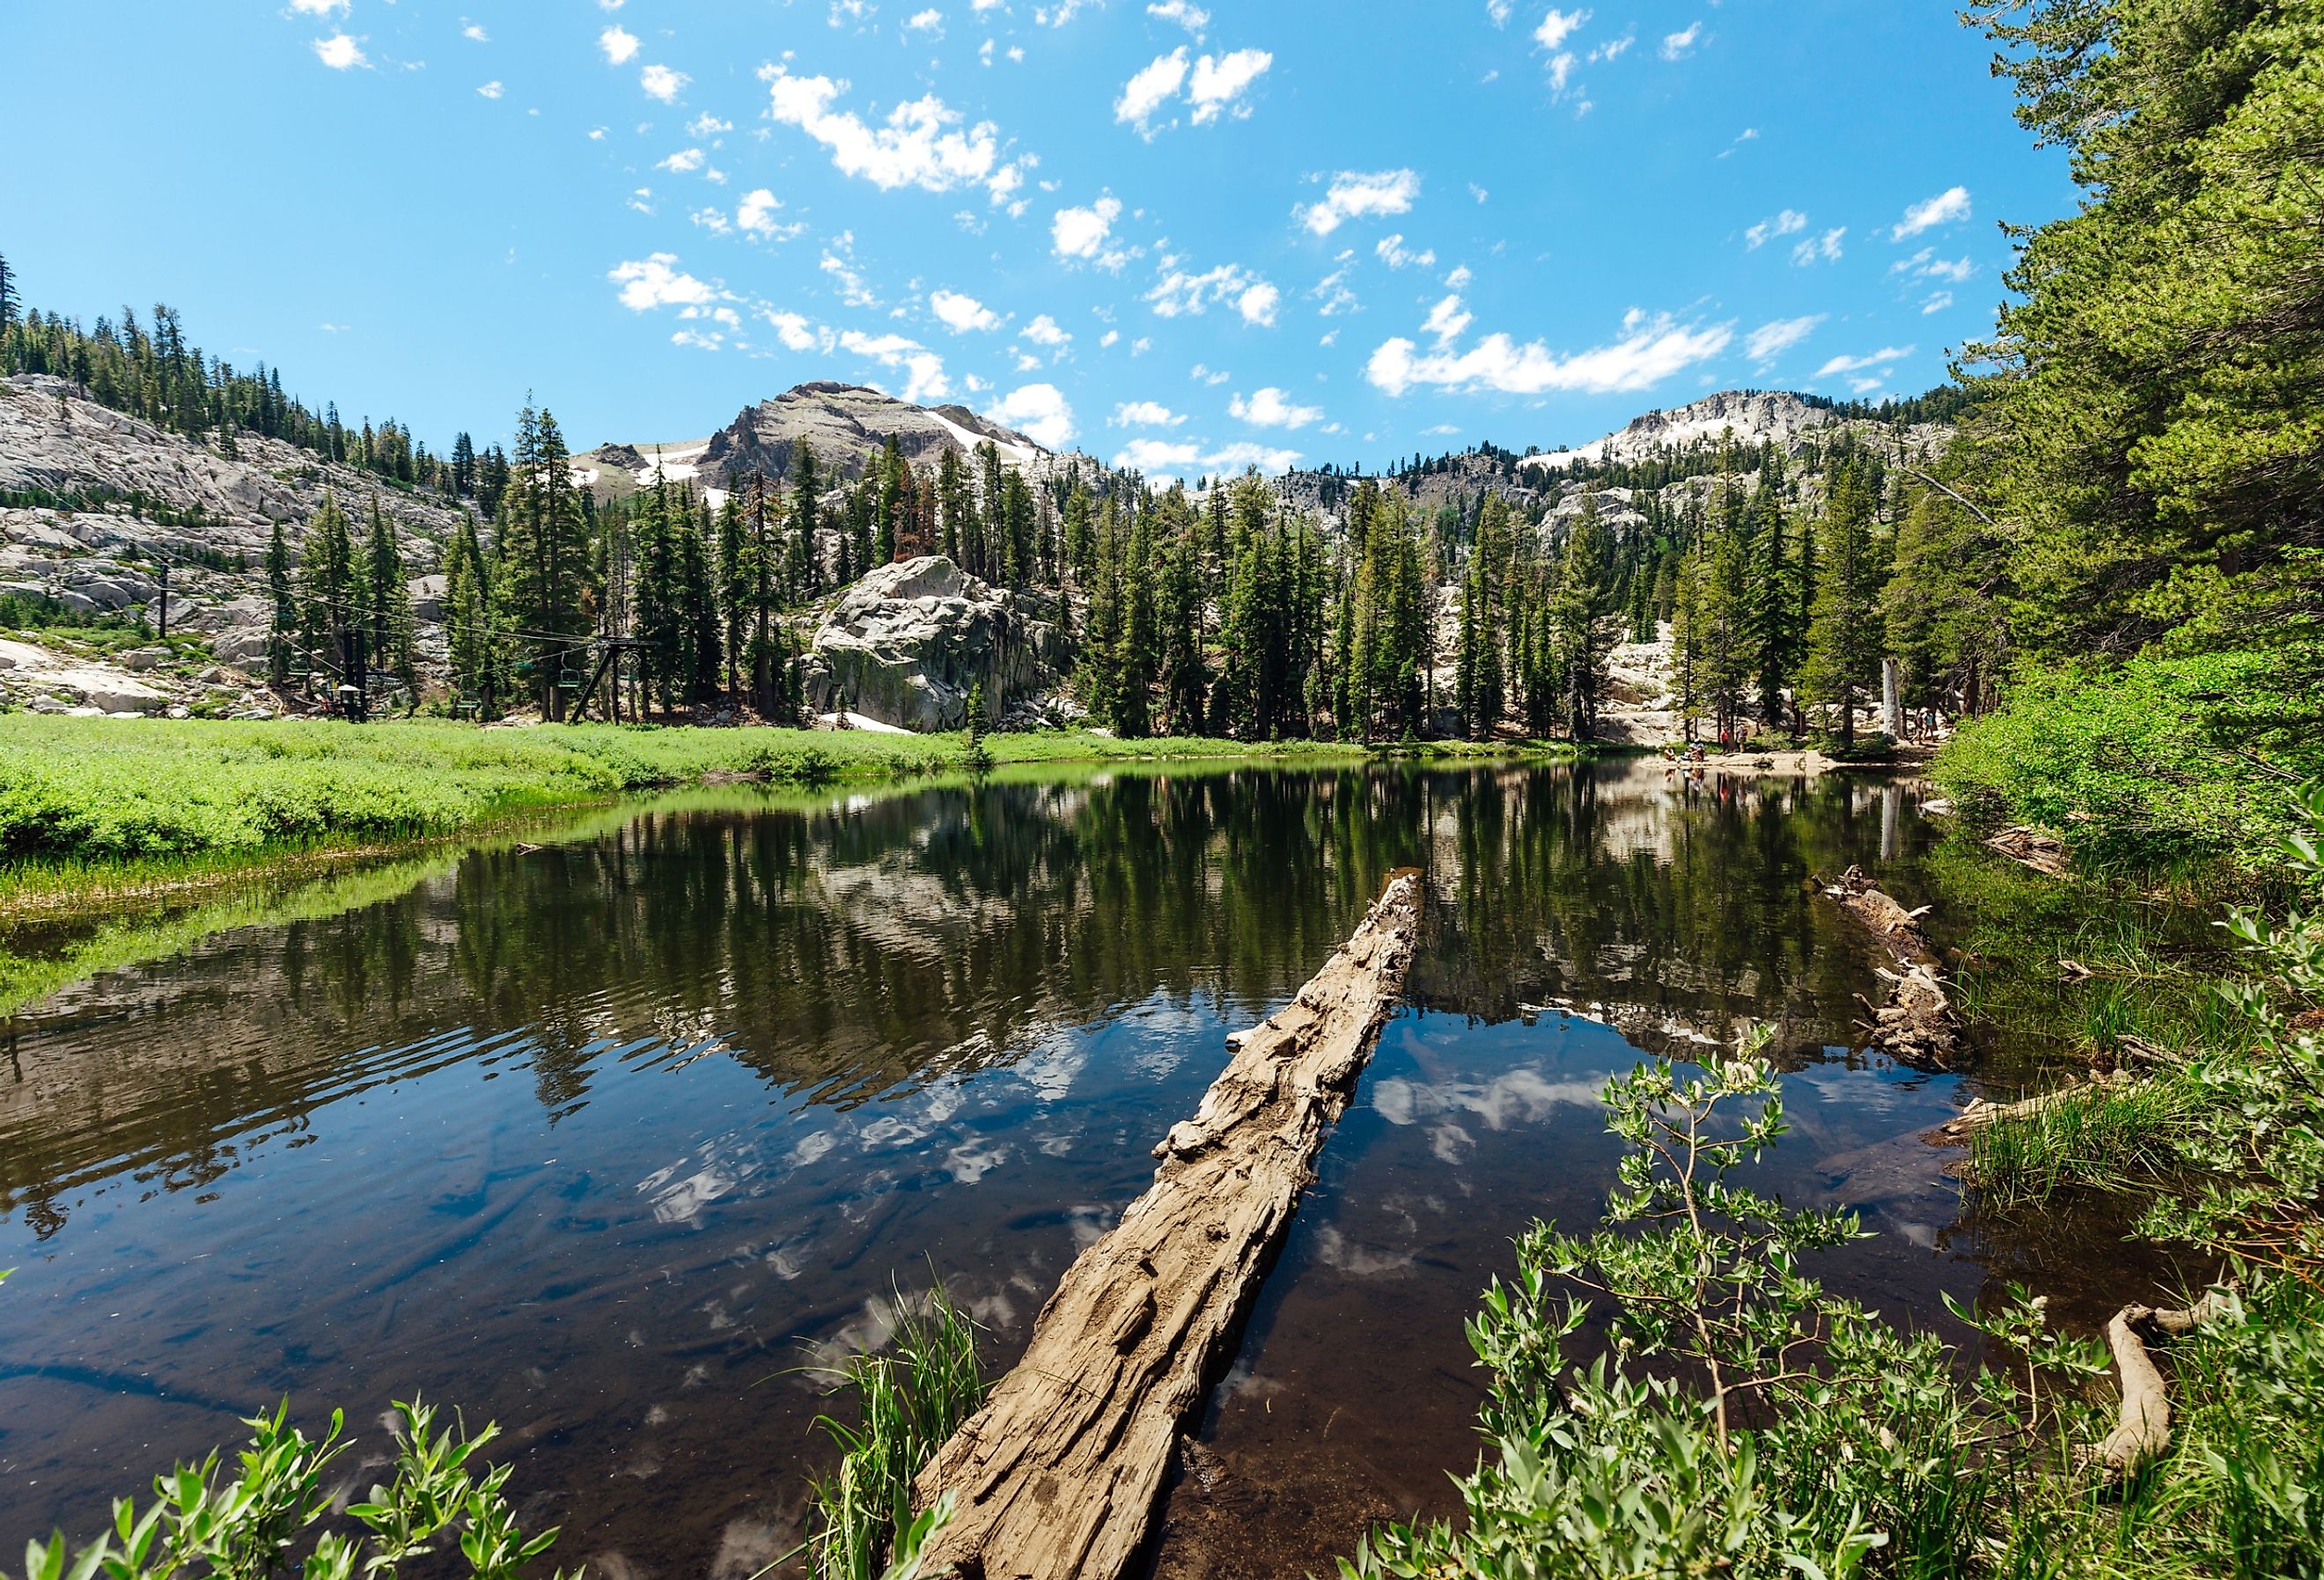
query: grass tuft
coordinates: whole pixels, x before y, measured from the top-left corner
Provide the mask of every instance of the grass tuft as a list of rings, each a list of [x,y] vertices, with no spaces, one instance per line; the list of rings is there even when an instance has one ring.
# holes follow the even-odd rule
[[[1969,1173],[1985,1199],[2005,1206],[2043,1202],[2064,1187],[2122,1190],[2158,1178],[2173,1165],[2175,1141],[2187,1135],[2200,1097],[2188,1082],[2172,1074],[2128,1086],[2097,1086],[2064,1090],[2029,1115],[1992,1121],[1971,1133]]]
[[[853,1424],[825,1412],[816,1423],[843,1452],[836,1469],[813,1485],[815,1529],[809,1543],[817,1580],[880,1580],[890,1557],[913,1525],[910,1500],[913,1480],[939,1446],[982,1404],[989,1387],[977,1362],[975,1325],[937,1286],[923,1301],[899,1294],[894,1302],[897,1324],[891,1345],[883,1353],[854,1354],[831,1371],[838,1392],[852,1396],[856,1406]]]

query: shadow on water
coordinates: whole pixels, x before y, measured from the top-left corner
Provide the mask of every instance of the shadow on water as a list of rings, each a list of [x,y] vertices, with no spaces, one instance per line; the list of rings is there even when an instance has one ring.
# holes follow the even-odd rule
[[[1406,1013],[1391,1025],[1204,1427],[1210,1487],[1180,1489],[1154,1561],[1164,1574],[1323,1572],[1369,1519],[1447,1506],[1445,1470],[1471,1461],[1476,1387],[1460,1324],[1531,1217],[1593,1218],[1612,1165],[1594,1094],[1642,1048],[1683,1058],[1753,1021],[1775,1021],[1795,1133],[1775,1169],[1786,1193],[1854,1201],[1882,1236],[1839,1259],[1834,1281],[1915,1317],[2011,1277],[2104,1302],[2162,1270],[2125,1261],[2113,1224],[1980,1224],[1914,1134],[1952,1110],[1958,1084],[1850,1052],[1874,956],[1803,882],[1856,861],[1913,898],[1930,837],[1898,786],[1766,780],[1677,790],[1646,764],[1573,768],[1108,771],[819,797],[723,791],[338,879],[293,894],[145,918],[153,933],[103,938],[115,969],[23,1006],[0,1067],[0,1266],[21,1265],[0,1301],[0,1538],[94,1526],[112,1494],[235,1432],[232,1418],[287,1393],[309,1414],[344,1402],[359,1419],[418,1389],[504,1423],[532,1521],[566,1525],[560,1557],[611,1575],[751,1575],[797,1540],[816,1394],[797,1368],[821,1347],[881,1343],[895,1294],[938,1270],[991,1331],[990,1359],[1006,1364],[1066,1262],[1146,1185],[1152,1141],[1192,1107],[1225,1058],[1220,1038],[1284,1001],[1344,936],[1390,868],[1425,865],[1434,906]],[[88,928],[0,938],[22,968],[97,957]]]

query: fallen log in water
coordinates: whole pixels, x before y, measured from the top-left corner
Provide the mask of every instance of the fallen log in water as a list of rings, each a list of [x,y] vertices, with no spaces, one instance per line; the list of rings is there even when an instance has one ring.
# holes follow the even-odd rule
[[[1870,1042],[1914,1068],[1950,1069],[1962,1047],[1961,1026],[1937,974],[1937,956],[1917,919],[1926,910],[1909,910],[1877,887],[1853,865],[1835,882],[1821,891],[1886,943],[1901,970],[1880,969],[1879,975],[1890,984],[1887,1003],[1873,1008]]]
[[[2004,828],[1985,840],[1987,847],[2038,872],[2055,877],[2065,876],[2070,864],[2065,846],[2057,835],[2035,827],[2020,825]]]
[[[1328,1127],[1342,1112],[1402,985],[1417,935],[1422,891],[1419,873],[1396,873],[1355,933],[1284,1011],[1228,1039],[1235,1054],[1191,1120],[1175,1125],[1155,1153],[1162,1159],[1153,1187],[1126,1210],[1120,1225],[1079,1255],[1038,1317],[1024,1360],[995,1386],[985,1406],[938,1450],[916,1482],[916,1502],[924,1509],[949,1491],[956,1500],[953,1519],[927,1548],[922,1574],[979,1580],[1117,1580],[1139,1548],[1152,1518],[1186,1416],[1196,1409],[1287,1225]]]
[[[2107,1324],[2107,1338],[2120,1380],[2121,1403],[2116,1428],[2093,1450],[2095,1459],[2114,1475],[2127,1476],[2168,1449],[2171,1439],[2170,1409],[2163,1379],[2147,1349],[2143,1334],[2149,1329],[2161,1336],[2179,1336],[2234,1309],[2226,1292],[2213,1289],[2191,1307],[2182,1310],[2160,1310],[2141,1305],[2125,1306]]]

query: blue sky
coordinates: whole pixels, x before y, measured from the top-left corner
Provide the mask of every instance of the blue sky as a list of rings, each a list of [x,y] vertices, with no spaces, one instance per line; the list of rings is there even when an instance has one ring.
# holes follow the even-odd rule
[[[752,402],[811,378],[841,378],[998,414],[1047,442],[1184,475],[1258,462],[1383,462],[1477,442],[1554,448],[1719,387],[1795,387],[1839,396],[1916,392],[1941,380],[1948,351],[1989,329],[2008,253],[1997,224],[2051,219],[2073,203],[2062,162],[2016,128],[1983,42],[1925,0],[1452,0],[1235,5],[1230,0],[13,0],[9,92],[0,105],[0,242],[31,303],[82,316],[167,300],[212,353],[280,365],[298,393],[409,423],[433,444],[503,436],[528,392],[557,411],[574,444],[700,437]]]

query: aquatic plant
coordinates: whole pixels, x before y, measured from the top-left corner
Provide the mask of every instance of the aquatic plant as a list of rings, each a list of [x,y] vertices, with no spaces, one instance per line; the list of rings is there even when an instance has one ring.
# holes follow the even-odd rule
[[[885,1352],[855,1354],[828,1371],[839,1393],[852,1397],[857,1408],[853,1425],[825,1412],[816,1423],[843,1452],[836,1469],[814,1483],[815,1529],[808,1544],[819,1580],[908,1580],[918,1548],[949,1513],[948,1501],[915,1517],[910,1506],[913,1480],[935,1452],[983,1402],[990,1385],[977,1363],[975,1324],[946,1297],[939,1283],[922,1302],[897,1295],[893,1339]]]

